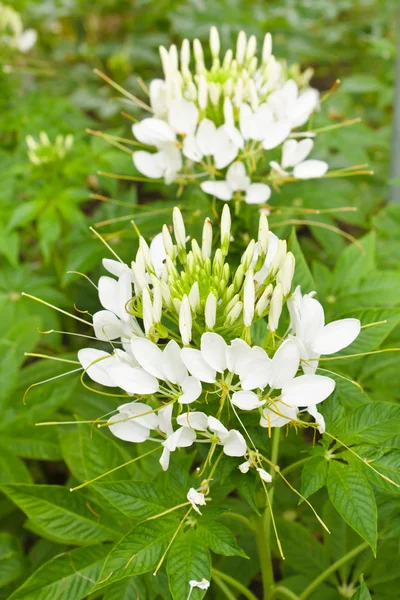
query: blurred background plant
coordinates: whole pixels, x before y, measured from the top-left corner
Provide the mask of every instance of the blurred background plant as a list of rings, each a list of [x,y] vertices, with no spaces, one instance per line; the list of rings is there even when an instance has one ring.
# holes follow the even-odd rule
[[[92,72],[96,67],[138,97],[143,94],[138,76],[146,83],[161,75],[158,46],[179,43],[185,36],[207,41],[211,24],[218,26],[223,48],[232,44],[241,28],[261,41],[266,31],[272,32],[276,57],[315,71],[312,84],[323,92],[331,89],[338,78],[342,81],[315,118],[315,127],[332,127],[317,138],[316,154],[333,168],[368,164],[375,176],[295,182],[285,187],[277,200],[272,199],[271,229],[284,238],[294,229],[289,242],[302,271],[301,277],[325,304],[329,320],[350,314],[369,322],[387,320],[385,327],[370,330],[384,346],[399,346],[400,262],[400,206],[385,206],[388,197],[391,126],[396,52],[397,0],[305,0],[265,1],[125,0],[18,0],[0,6],[0,292],[2,348],[0,407],[0,483],[66,483],[69,470],[76,474],[74,443],[54,428],[38,429],[34,423],[54,417],[56,410],[67,419],[76,414],[89,420],[109,411],[108,403],[65,381],[36,387],[22,405],[23,393],[29,385],[65,372],[57,363],[24,362],[23,353],[34,349],[71,358],[80,345],[78,338],[61,333],[72,328],[65,316],[21,299],[22,290],[71,312],[72,307],[94,309],[96,301],[81,273],[97,278],[100,261],[108,252],[89,228],[92,224],[123,258],[130,260],[136,250],[137,240],[131,220],[146,238],[158,233],[176,202],[177,187],[120,180],[100,173],[134,175],[131,155],[109,144],[106,134],[131,138],[132,118],[142,118],[141,112]],[[8,598],[37,567],[69,547],[32,517],[26,522],[23,513],[2,493],[0,503],[1,524],[5,532],[0,537],[0,598]],[[321,558],[320,541],[304,529],[311,524],[284,489],[279,487],[282,540],[290,550],[284,566],[276,567],[278,575],[295,591],[303,589],[308,579],[361,541],[346,525],[341,524],[343,549],[325,540],[326,560]],[[367,393],[362,396],[343,386],[334,396],[347,410],[372,399],[397,401],[398,357],[389,353],[343,364],[343,372],[361,382]],[[399,596],[398,553],[393,565],[381,559],[363,569],[375,598],[391,600]],[[188,187],[177,201],[194,232],[208,212],[209,201],[200,190]],[[352,572],[340,570],[338,583],[328,578],[322,589],[325,600],[353,595],[362,571],[363,554]],[[238,569],[238,558],[221,559],[218,567],[240,579],[247,587],[257,576],[257,560],[247,569]],[[122,462],[127,449],[100,436],[96,448]],[[387,518],[398,511],[398,500],[382,488],[377,495]],[[151,598],[170,598],[165,582],[159,579],[159,591],[145,578],[142,584]],[[338,518],[324,492],[319,491],[316,502],[326,512],[328,524]],[[94,552],[86,576],[96,579],[103,554]],[[332,229],[337,227],[360,240],[365,253]],[[13,593],[12,598],[51,598],[33,590]],[[303,547],[313,548],[316,564],[301,562]],[[238,526],[242,546],[252,556],[251,538]],[[399,551],[391,536],[382,539],[389,555]],[[285,450],[288,460],[297,453],[295,442],[289,440]],[[331,128],[342,121],[360,118],[361,122],[345,128]],[[343,207],[358,209],[332,213],[322,211]],[[122,590],[106,595],[107,599],[122,597]],[[254,213],[249,212],[248,230],[252,230]],[[37,329],[57,332],[42,337]],[[214,590],[215,598],[223,598],[222,592]],[[235,233],[248,241],[243,230]]]

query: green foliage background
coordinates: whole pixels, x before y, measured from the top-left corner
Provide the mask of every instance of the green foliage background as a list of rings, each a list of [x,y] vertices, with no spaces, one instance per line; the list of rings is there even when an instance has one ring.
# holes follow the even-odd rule
[[[216,573],[208,598],[227,598],[218,582],[218,571],[233,576],[260,598],[260,575],[253,530],[225,512],[226,506],[252,523],[256,517],[255,480],[246,485],[228,476],[233,467],[226,461],[226,479],[212,492],[213,502],[200,526],[179,539],[169,555],[166,567],[155,579],[151,573],[177,525],[177,516],[141,525],[141,521],[185,500],[183,492],[191,486],[186,471],[191,459],[182,455],[168,474],[161,474],[153,455],[128,467],[73,495],[67,489],[100,474],[147,450],[130,446],[99,430],[84,426],[36,427],[38,421],[94,419],[116,407],[117,401],[86,391],[72,375],[31,389],[23,404],[24,391],[31,385],[68,371],[68,364],[24,360],[24,352],[34,351],[73,359],[82,342],[62,331],[88,333],[78,323],[21,296],[22,290],[66,310],[96,310],[96,294],[86,280],[72,271],[86,273],[96,280],[105,249],[88,228],[93,224],[127,261],[136,249],[136,237],[129,221],[133,218],[144,236],[157,234],[177,200],[174,186],[131,184],[101,175],[97,172],[134,173],[131,157],[86,129],[129,136],[129,121],[121,116],[121,110],[140,117],[135,108],[115,98],[114,91],[93,73],[95,66],[139,96],[138,74],[146,81],[160,75],[158,47],[189,37],[207,40],[210,24],[219,26],[223,47],[230,43],[241,28],[261,39],[266,30],[273,34],[275,56],[315,69],[313,85],[327,91],[339,77],[342,83],[315,118],[318,127],[360,117],[362,123],[329,131],[318,138],[317,154],[334,168],[369,163],[375,176],[302,182],[287,185],[273,202],[290,208],[273,214],[269,222],[279,236],[288,238],[298,264],[297,276],[305,291],[317,290],[329,320],[350,315],[359,317],[363,324],[385,320],[385,325],[364,330],[351,353],[400,346],[400,206],[387,205],[396,38],[396,0],[185,1],[79,0],[14,0],[12,7],[21,11],[24,26],[38,29],[38,45],[26,56],[0,55],[0,305],[1,309],[0,468],[0,598],[18,600],[101,598],[112,600],[140,598],[186,600],[182,581],[200,576],[199,566],[210,569],[210,549]],[[289,480],[311,500],[333,533],[325,534],[306,507],[280,480],[275,487],[275,510],[286,561],[280,561],[274,548],[276,580],[301,598],[332,600],[342,598],[392,600],[400,597],[400,499],[395,489],[343,451],[343,461],[325,461],[325,446],[292,432],[281,444],[280,466],[285,467],[304,457],[304,468],[292,471]],[[365,393],[338,377],[336,395],[323,406],[329,429],[400,484],[400,424],[398,355],[389,352],[335,364],[340,373],[359,382]],[[65,159],[40,169],[28,161],[25,135],[37,136],[41,130],[51,136],[73,134],[76,141]],[[194,232],[211,208],[197,189],[187,189],[177,201]],[[353,558],[327,575],[318,589],[305,592],[311,582],[352,549],[358,549]],[[300,210],[345,207],[356,207],[357,212],[306,214]],[[340,227],[360,241],[364,251],[323,225]],[[137,559],[125,570],[126,561],[135,553]],[[102,201],[98,196],[116,199],[117,203]],[[367,544],[378,551],[375,560]],[[203,597],[196,589],[191,600]],[[246,226],[255,227],[249,215]],[[244,598],[236,588],[233,597]],[[38,331],[58,331],[44,336]],[[376,505],[379,517],[376,536]]]

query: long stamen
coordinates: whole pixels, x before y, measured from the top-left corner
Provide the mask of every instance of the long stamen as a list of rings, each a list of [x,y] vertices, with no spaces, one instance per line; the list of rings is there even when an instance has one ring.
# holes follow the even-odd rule
[[[39,298],[24,292],[20,294],[27,297],[47,306],[57,311],[83,323],[92,327],[94,325],[93,324],[89,322],[63,310]]]

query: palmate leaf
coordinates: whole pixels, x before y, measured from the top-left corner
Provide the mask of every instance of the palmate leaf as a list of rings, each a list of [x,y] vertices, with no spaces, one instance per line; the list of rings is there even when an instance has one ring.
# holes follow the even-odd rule
[[[101,495],[125,515],[131,518],[138,519],[144,519],[161,513],[173,505],[167,491],[155,483],[150,483],[139,481],[119,481],[121,482],[103,483],[98,483],[93,486]]]
[[[247,554],[238,546],[235,537],[228,527],[217,521],[204,521],[200,520],[197,531],[200,537],[208,548],[210,548],[214,553],[229,556],[239,556],[243,558],[248,558]]]
[[[371,548],[376,555],[377,535],[377,511],[376,502],[373,493],[366,477],[358,470],[349,465],[333,460],[329,465],[327,484],[329,496],[332,503],[343,518],[371,547]]]
[[[4,446],[0,444],[0,484],[9,483],[31,483],[32,479],[31,475],[25,463],[17,457],[14,453]]]
[[[365,582],[363,581],[360,586],[356,591],[351,600],[371,600],[371,596],[369,592],[368,588]]]
[[[131,578],[118,581],[106,588],[103,600],[147,600],[148,597],[143,582],[137,577],[131,577]]]
[[[315,456],[306,462],[303,468],[301,478],[301,492],[304,497],[307,498],[320,489],[326,484],[328,469],[328,464],[326,459],[322,456]]]
[[[210,580],[211,576],[211,557],[206,545],[199,534],[193,529],[179,535],[172,546],[168,556],[167,567],[167,572],[170,590],[174,600],[186,600],[190,591],[189,580],[201,581],[203,579]],[[194,587],[190,600],[201,600],[207,592]]]
[[[329,564],[322,545],[311,531],[306,527],[300,523],[283,519],[278,519],[277,524],[279,535],[285,554],[286,564],[292,569],[299,573],[305,574],[311,577],[315,576],[325,570]]]
[[[365,252],[362,252],[360,248],[354,244],[348,245],[340,255],[337,261],[334,272],[333,292],[338,292],[340,289],[345,291],[356,287],[364,277],[368,275],[375,267],[375,255],[376,237],[373,231],[360,240]]]
[[[61,600],[68,599],[79,600],[86,597],[98,579],[105,556],[110,548],[103,544],[75,549],[56,556],[42,565],[10,596],[9,600]]]
[[[379,444],[400,433],[400,406],[395,404],[384,402],[374,402],[359,407],[354,410],[346,417],[341,422],[336,428],[339,439],[345,443],[352,444],[364,442],[372,444]]]
[[[26,560],[23,554],[20,542],[16,537],[8,533],[0,533],[0,587],[2,587],[17,579],[23,575],[24,570],[26,567]]]
[[[27,515],[34,525],[36,524],[43,535],[48,535],[50,539],[65,543],[84,545],[117,539],[120,534],[114,527],[113,522],[109,522],[102,514],[102,508],[95,505],[88,504],[83,496],[76,492],[71,493],[68,489],[60,486],[50,485],[12,484],[0,486],[0,489]]]
[[[154,570],[161,558],[179,525],[179,519],[170,517],[144,522],[135,527],[113,547],[106,559],[95,591],[122,579]]]

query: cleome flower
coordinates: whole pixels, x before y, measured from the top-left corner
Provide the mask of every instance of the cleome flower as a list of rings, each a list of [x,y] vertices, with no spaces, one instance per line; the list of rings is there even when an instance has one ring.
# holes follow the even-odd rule
[[[26,53],[34,46],[37,40],[37,31],[33,29],[23,29],[23,25],[20,13],[15,10],[10,6],[0,3],[0,47],[4,45],[11,50]]]
[[[310,71],[302,74],[294,68],[289,70],[272,55],[272,39],[269,33],[265,35],[260,60],[257,56],[257,44],[255,36],[247,37],[243,30],[239,33],[235,52],[229,48],[221,58],[218,29],[211,27],[210,34],[211,65],[206,67],[203,49],[198,39],[193,42],[194,65],[192,69],[190,41],[185,38],[179,52],[175,45],[159,48],[165,79],[154,79],[149,86],[149,109],[154,115],[132,125],[133,136],[143,149],[133,152],[133,162],[138,171],[150,179],[164,179],[165,183],[178,182],[181,186],[191,183],[199,184],[204,192],[224,201],[243,201],[249,204],[261,204],[267,202],[271,195],[270,183],[277,187],[290,180],[323,177],[328,169],[327,162],[313,159],[304,161],[312,149],[315,133],[301,130],[319,105],[319,92],[309,86]],[[282,151],[281,165],[276,159],[281,147]]]

